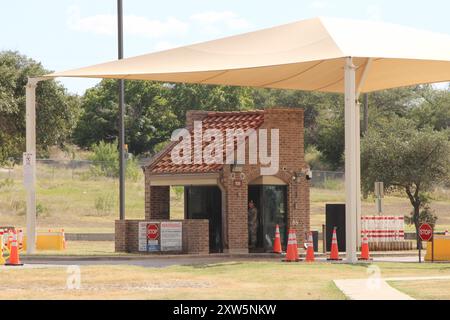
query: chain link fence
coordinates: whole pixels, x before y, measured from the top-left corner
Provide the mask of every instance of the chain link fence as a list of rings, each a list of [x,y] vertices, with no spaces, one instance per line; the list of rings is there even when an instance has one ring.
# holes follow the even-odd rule
[[[91,172],[93,168],[109,165],[113,165],[112,163],[91,161],[87,160],[64,160],[38,159],[36,162],[37,170],[36,168],[37,179],[85,179]],[[326,188],[330,187],[332,189],[339,185],[343,185],[345,180],[345,176],[344,172],[332,171],[321,171],[313,170],[312,175],[311,186],[317,188]],[[23,179],[22,160],[16,159],[18,160],[11,161],[5,166],[0,169],[0,179],[6,179],[19,180]],[[147,158],[139,161],[139,166],[142,166],[148,162]]]
[[[36,159],[36,175],[38,180],[41,179],[50,180],[61,179],[84,180],[94,176],[96,168],[115,167],[113,166],[118,165],[114,162],[105,162],[85,160],[64,160],[42,159]],[[4,179],[19,180],[23,179],[22,159],[9,160],[6,165],[0,168],[0,179]],[[138,166],[142,166],[148,161],[144,159],[138,162]]]
[[[315,188],[334,189],[339,189],[343,188],[345,180],[345,172],[329,171],[319,171],[313,170],[312,173],[311,186]]]

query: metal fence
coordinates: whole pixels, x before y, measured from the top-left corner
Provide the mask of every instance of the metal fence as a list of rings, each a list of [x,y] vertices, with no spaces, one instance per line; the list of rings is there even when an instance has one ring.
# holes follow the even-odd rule
[[[97,162],[86,160],[64,160],[42,159],[36,160],[37,170],[36,169],[38,179],[68,179],[66,178],[75,179],[86,178],[86,176],[94,167],[109,164],[105,162]],[[313,170],[312,175],[311,186],[318,188],[335,188],[344,183],[345,177],[344,172],[328,171],[319,171]],[[0,179],[7,179],[7,178],[15,180],[24,178],[21,163],[22,159],[11,162],[11,166],[6,166],[0,169]],[[148,162],[148,159],[139,160],[139,165],[141,166]]]
[[[325,171],[317,171],[313,170],[312,173],[311,186],[317,188],[337,189],[344,185],[345,179],[345,172]]]
[[[85,179],[92,176],[93,170],[96,168],[111,165],[114,163],[85,160],[64,160],[42,159],[36,159],[36,173],[37,179]],[[10,164],[0,168],[0,179],[7,179],[18,180],[23,179],[22,159],[13,161],[10,161]],[[146,163],[146,159],[138,162],[138,165],[142,166]]]

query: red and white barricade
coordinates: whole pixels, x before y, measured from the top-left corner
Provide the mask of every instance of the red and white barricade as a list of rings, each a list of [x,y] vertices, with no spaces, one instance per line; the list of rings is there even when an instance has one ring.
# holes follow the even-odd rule
[[[361,219],[361,232],[362,236],[367,235],[369,242],[387,242],[404,241],[404,216],[362,216]]]

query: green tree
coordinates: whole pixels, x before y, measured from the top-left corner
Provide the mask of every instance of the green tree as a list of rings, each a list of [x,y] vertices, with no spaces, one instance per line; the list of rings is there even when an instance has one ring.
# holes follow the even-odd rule
[[[156,82],[142,81],[126,81],[125,89],[126,111],[126,141],[129,145],[129,149],[132,153],[139,154],[147,152],[152,154],[156,152],[156,148],[169,139],[173,130],[185,126],[185,115],[187,110],[213,110],[222,111],[250,109],[253,105],[249,89],[236,87],[177,84],[164,84]],[[118,111],[117,96],[117,81],[111,80],[103,80],[100,84],[86,92],[82,102],[83,114],[75,132],[75,140],[80,146],[88,147],[100,141],[111,141],[117,138],[118,127],[117,122]]]
[[[0,55],[0,163],[9,157],[19,158],[25,147],[25,88],[28,77],[38,76],[48,73],[40,64],[16,52],[2,51]],[[38,155],[45,156],[49,146],[56,145],[62,145],[68,142],[78,119],[80,111],[78,97],[67,94],[63,86],[54,81],[44,81],[38,84],[36,95],[37,103],[36,117],[37,125],[37,143]]]
[[[450,86],[445,90],[438,90],[434,89],[430,86],[423,86],[419,93],[421,100],[418,106],[410,111],[408,116],[416,121],[419,127],[423,127],[428,125],[433,127],[436,130],[442,130],[450,128]]]
[[[324,160],[329,164],[330,164],[333,170],[342,169],[344,165],[345,137],[345,123],[344,119],[345,115],[343,106],[337,106],[336,108],[330,109],[322,109],[317,119],[317,128],[316,132],[317,140],[317,148],[321,153]]]
[[[378,117],[389,117],[395,115],[406,117],[411,109],[418,105],[421,101],[421,91],[424,90],[424,86],[414,86],[408,87],[398,88],[369,93],[369,109],[376,109],[376,113]],[[374,118],[371,116],[368,121]]]
[[[89,160],[93,162],[91,169],[91,173],[95,176],[118,177],[119,175],[119,157],[118,144],[117,140],[112,143],[108,143],[101,141],[97,144],[91,146],[92,153],[89,157]],[[126,178],[137,182],[141,169],[139,167],[137,160],[133,156],[133,158],[127,160],[126,167]]]
[[[158,82],[142,81],[125,81],[125,88],[126,114],[125,120],[126,136],[126,142],[129,146],[129,151],[135,154],[140,154],[147,151],[153,152],[154,146],[170,137],[171,132],[176,128],[179,122],[167,100],[168,88]],[[117,80],[103,80],[95,87],[87,91],[82,100],[83,113],[74,134],[75,141],[82,147],[88,147],[100,141],[112,141],[118,138],[118,125]]]
[[[361,153],[362,185],[363,189],[366,194],[372,191],[374,182],[383,181],[387,192],[397,189],[405,192],[413,208],[412,219],[417,230],[420,223],[420,211],[423,206],[425,194],[438,184],[448,182],[450,175],[450,144],[448,131],[437,132],[430,127],[426,127],[418,129],[413,121],[395,116],[388,119],[383,119],[369,127],[369,131],[362,140]]]
[[[343,99],[341,95],[335,94],[294,90],[262,89],[255,89],[253,92],[253,98],[255,107],[260,109],[276,107],[300,108],[304,109],[305,143],[306,146],[318,145],[318,132],[321,130],[320,117],[325,116],[327,112],[332,113],[342,113],[343,109]]]
[[[245,87],[225,86],[190,84],[175,84],[170,86],[170,93],[168,99],[176,114],[179,119],[185,119],[186,111],[191,110],[226,111],[247,110],[254,108],[252,93],[253,89]]]

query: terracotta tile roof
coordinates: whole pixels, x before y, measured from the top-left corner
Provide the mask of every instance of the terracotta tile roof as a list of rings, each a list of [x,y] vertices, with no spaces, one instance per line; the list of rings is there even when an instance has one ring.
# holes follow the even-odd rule
[[[203,132],[208,129],[217,129],[221,131],[225,141],[225,136],[226,130],[233,129],[241,129],[245,131],[249,129],[257,129],[264,123],[264,111],[248,111],[244,112],[208,112],[206,116],[202,121]],[[206,173],[217,172],[221,170],[224,164],[193,164],[193,156],[190,164],[176,164],[172,162],[171,155],[171,151],[179,142],[174,142],[153,158],[146,168],[155,174],[176,174],[199,173]],[[204,141],[202,150],[207,145]],[[192,145],[192,153],[194,153],[194,148]],[[225,160],[225,149],[224,151],[224,162]],[[193,134],[193,130],[189,131]]]

